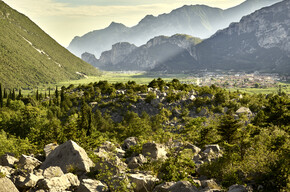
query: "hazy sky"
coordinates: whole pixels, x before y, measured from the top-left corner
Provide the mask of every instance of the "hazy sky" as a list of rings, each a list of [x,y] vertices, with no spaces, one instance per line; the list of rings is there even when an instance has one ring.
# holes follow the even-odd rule
[[[6,3],[18,11],[24,14],[30,18],[52,37],[66,48],[74,36],[81,36],[90,31],[107,27],[112,21],[125,24],[125,25],[130,27],[136,25],[145,15],[150,14],[156,16],[163,13],[168,13],[172,10],[180,7],[184,5],[204,4],[209,6],[223,8],[223,9],[237,5],[245,0],[2,0]]]

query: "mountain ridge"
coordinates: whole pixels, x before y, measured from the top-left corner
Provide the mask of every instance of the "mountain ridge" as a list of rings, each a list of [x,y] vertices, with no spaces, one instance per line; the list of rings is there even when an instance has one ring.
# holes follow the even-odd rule
[[[4,87],[26,87],[35,86],[38,84],[47,84],[72,79],[77,79],[83,76],[79,74],[95,75],[99,73],[96,69],[75,56],[60,45],[47,34],[27,17],[8,6],[2,1],[0,1],[0,34],[1,32],[0,41],[0,81]]]
[[[231,70],[252,72],[254,71],[290,74],[290,14],[290,1],[284,1],[268,7],[263,8],[249,15],[242,18],[240,22],[232,23],[228,28],[218,31],[209,38],[197,43],[192,43],[184,37],[181,42],[173,41],[169,41],[175,36],[169,37],[160,36],[152,39],[142,46],[138,47],[119,58],[114,60],[119,62],[110,63],[110,59],[115,56],[109,54],[112,50],[104,52],[97,61],[99,66],[103,69],[116,70],[136,70],[157,71],[174,73],[186,71],[207,70]],[[121,52],[115,46],[113,53]],[[107,68],[103,66],[111,66],[111,68]],[[165,51],[172,52],[169,54]],[[89,59],[84,57],[84,60]]]
[[[272,4],[282,0],[247,0],[241,4],[230,9],[223,10],[219,8],[214,8],[204,5],[187,5],[173,10],[167,14],[161,14],[157,16],[149,15],[145,16],[138,24],[130,28],[126,26],[119,31],[113,30],[109,32],[108,28],[92,31],[80,37],[74,38],[69,45],[68,48],[71,52],[78,56],[85,52],[91,53],[99,57],[102,52],[110,49],[113,44],[120,42],[128,42],[139,46],[146,43],[149,40],[159,35],[171,36],[175,34],[186,34],[203,39],[209,37],[214,34],[217,30],[228,27],[231,22],[239,21],[242,16],[249,14],[262,7]]]

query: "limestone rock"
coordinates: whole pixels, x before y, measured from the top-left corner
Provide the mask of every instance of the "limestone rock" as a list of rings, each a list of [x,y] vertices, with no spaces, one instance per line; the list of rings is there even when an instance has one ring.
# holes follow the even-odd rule
[[[138,156],[131,158],[130,162],[129,160],[128,166],[130,169],[134,169],[137,168],[144,163],[148,162],[147,161],[147,159],[141,154],[138,155]]]
[[[7,176],[6,177],[10,175],[10,171],[8,169],[9,167],[0,166],[0,174]]]
[[[66,170],[70,167],[74,168],[78,172],[82,173],[85,172],[89,172],[91,167],[95,166],[94,165],[90,158],[88,156],[84,149],[82,148],[73,141],[70,140],[63,144],[59,146],[49,154],[45,161],[43,163],[40,168],[45,169],[51,166],[57,166],[61,168],[64,173],[65,173],[69,172]]]
[[[122,146],[125,150],[129,149],[132,145],[133,146],[137,145],[137,141],[138,142],[136,137],[130,137],[126,139],[125,140]]]
[[[77,177],[71,173],[66,173],[68,174],[63,175],[60,177],[56,177],[49,179],[44,179],[40,180],[37,184],[37,189],[41,189],[46,190],[60,192],[64,191],[72,187],[78,187],[80,183]]]
[[[103,150],[99,150],[99,152],[94,152],[94,153],[99,159],[99,160],[96,164],[95,169],[99,171],[104,172],[110,170],[110,172],[114,175],[124,172],[127,167],[127,165],[123,162],[122,162],[120,158],[113,153],[112,152],[108,152]]]
[[[198,154],[201,150],[200,148],[192,144],[188,144],[183,148],[187,149],[191,149],[194,154]]]
[[[0,178],[0,192],[19,192],[17,188],[15,186],[11,180],[5,177],[4,178]]]
[[[15,164],[14,163],[18,161],[18,159],[8,154],[5,154],[1,156],[0,159],[0,165],[4,166],[8,166],[11,167]]]
[[[19,186],[19,188],[24,189],[29,189],[33,187],[37,184],[38,180],[43,179],[41,178],[40,178],[32,173],[31,172]]]
[[[189,182],[187,181],[180,181],[176,182],[169,182],[161,184],[155,187],[154,191],[152,192],[198,192],[198,189]]]
[[[215,144],[213,145],[206,145],[205,148],[204,152],[206,153],[207,150],[211,149],[215,152],[220,152],[220,148],[219,145]]]
[[[64,175],[64,174],[60,167],[55,166],[51,166],[44,170],[43,175],[43,177],[49,179],[55,177],[59,177],[63,175]]]
[[[236,184],[231,186],[230,185],[228,192],[246,192],[249,190],[245,189],[247,188],[242,185],[238,185]]]
[[[77,192],[104,192],[108,191],[108,189],[107,185],[103,184],[101,181],[89,179],[83,179],[81,183],[77,190]]]
[[[142,154],[146,157],[149,157],[156,160],[159,159],[164,159],[168,158],[166,156],[167,153],[164,146],[160,144],[152,143],[145,143],[143,146],[142,150]]]
[[[220,189],[220,186],[212,179],[210,180],[203,180],[201,181],[201,185],[203,188],[210,189]]]
[[[240,107],[242,108],[239,108],[236,112],[237,115],[245,113],[246,114],[247,114],[251,115],[252,113],[250,109],[245,107]]]
[[[33,157],[24,155],[22,155],[19,160],[18,164],[20,169],[23,169],[29,172],[31,172],[37,167],[41,165],[41,162],[37,159]]]
[[[46,158],[57,146],[58,148],[58,144],[54,143],[49,143],[51,144],[47,144],[44,148],[45,156]]]
[[[138,174],[130,174],[128,177],[131,182],[131,183],[135,184],[134,189],[135,192],[143,192],[152,191],[154,189],[155,183],[159,181],[160,180],[151,175],[145,175],[140,173]]]

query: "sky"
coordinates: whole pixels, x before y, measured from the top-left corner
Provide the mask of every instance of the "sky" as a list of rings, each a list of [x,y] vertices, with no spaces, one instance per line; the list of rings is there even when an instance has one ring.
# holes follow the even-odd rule
[[[224,9],[235,6],[243,2],[245,0],[2,0],[13,8],[27,16],[38,25],[47,33],[59,43],[66,48],[75,36],[81,36],[91,31],[105,28],[112,22],[122,23],[129,27],[137,25],[140,20],[149,14],[156,16],[164,13],[168,13],[174,9],[187,5],[203,4]]]

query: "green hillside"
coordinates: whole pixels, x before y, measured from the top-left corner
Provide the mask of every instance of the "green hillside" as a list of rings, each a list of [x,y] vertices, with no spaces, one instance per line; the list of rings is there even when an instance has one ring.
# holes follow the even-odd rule
[[[55,83],[55,82],[67,80],[83,78],[80,74],[93,75],[97,75],[99,72],[91,66],[72,54],[60,45],[48,35],[27,17],[24,15],[19,13],[8,6],[4,2],[0,1],[0,82],[6,87],[26,87],[35,86],[39,84]]]

